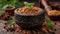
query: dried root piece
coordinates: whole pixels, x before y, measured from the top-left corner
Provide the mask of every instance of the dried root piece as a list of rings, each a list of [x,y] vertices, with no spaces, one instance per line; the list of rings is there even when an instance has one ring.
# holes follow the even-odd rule
[[[42,28],[43,31],[47,33],[52,32],[52,30],[47,27],[46,23],[43,23]]]
[[[48,33],[48,30],[47,32],[48,28],[46,24],[47,23],[43,23],[42,28],[43,31],[47,33]]]

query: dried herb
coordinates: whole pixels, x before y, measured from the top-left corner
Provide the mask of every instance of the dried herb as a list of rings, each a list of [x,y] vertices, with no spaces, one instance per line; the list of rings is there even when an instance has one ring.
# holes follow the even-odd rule
[[[52,21],[50,19],[46,18],[45,20],[47,25],[49,29],[52,29],[53,28]]]
[[[14,22],[13,20],[8,20],[7,23],[7,25],[11,25],[15,23]]]
[[[34,3],[32,3],[24,2],[24,5],[29,9],[31,9],[32,6],[34,6]]]

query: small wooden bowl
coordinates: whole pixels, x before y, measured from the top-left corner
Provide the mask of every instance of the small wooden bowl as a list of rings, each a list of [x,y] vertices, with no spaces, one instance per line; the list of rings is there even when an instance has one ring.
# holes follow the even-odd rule
[[[60,12],[57,10],[54,10],[50,11],[50,13],[48,15],[51,20],[56,21],[60,21]]]
[[[9,13],[9,15],[14,15],[15,6],[14,8],[14,6],[11,6],[7,7],[5,10],[4,8],[5,13]]]
[[[60,21],[60,15],[58,16],[49,16],[50,19],[54,21]]]

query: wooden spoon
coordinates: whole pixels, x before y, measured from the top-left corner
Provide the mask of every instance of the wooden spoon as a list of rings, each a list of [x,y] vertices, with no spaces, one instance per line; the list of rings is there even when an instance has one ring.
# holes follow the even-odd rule
[[[41,0],[42,3],[45,8],[46,11],[49,11],[53,9],[47,4],[47,0]]]
[[[57,10],[52,10],[51,5],[50,7],[47,3],[47,0],[41,0],[43,5],[45,8],[45,9],[48,13],[49,16],[49,14],[57,16],[57,14],[60,15],[60,12]],[[52,11],[53,11],[53,12],[52,13]]]

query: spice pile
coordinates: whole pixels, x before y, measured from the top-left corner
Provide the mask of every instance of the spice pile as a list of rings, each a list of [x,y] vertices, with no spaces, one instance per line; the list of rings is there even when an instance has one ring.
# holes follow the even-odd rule
[[[60,11],[54,10],[52,10],[48,12],[48,15],[53,16],[60,16]]]
[[[20,13],[31,14],[37,14],[41,12],[41,9],[37,7],[34,7],[34,6],[30,9],[28,9],[25,5],[23,8],[19,8],[18,11]]]

